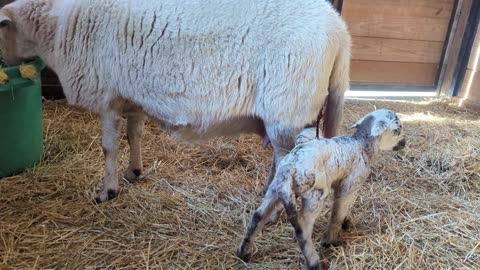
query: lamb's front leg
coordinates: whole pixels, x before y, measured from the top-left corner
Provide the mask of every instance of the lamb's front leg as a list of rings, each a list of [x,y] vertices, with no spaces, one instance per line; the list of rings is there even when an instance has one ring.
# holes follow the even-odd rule
[[[136,114],[129,115],[127,119],[127,138],[130,150],[129,165],[125,174],[125,178],[130,181],[134,181],[140,178],[142,171],[143,165],[142,160],[141,147],[141,143],[143,132],[144,124],[146,120],[146,116],[142,113],[134,113]]]
[[[98,193],[95,199],[97,203],[105,202],[114,198],[117,197],[119,185],[118,180],[117,165],[118,141],[121,115],[112,110],[110,110],[102,114],[102,146],[105,159],[105,168],[103,189]]]
[[[321,245],[324,247],[334,246],[340,244],[338,239],[341,229],[346,227],[346,224],[349,222],[347,218],[348,212],[356,197],[356,191],[352,191],[345,193],[341,190],[335,190],[334,201],[332,209],[330,222],[324,239],[321,241]]]

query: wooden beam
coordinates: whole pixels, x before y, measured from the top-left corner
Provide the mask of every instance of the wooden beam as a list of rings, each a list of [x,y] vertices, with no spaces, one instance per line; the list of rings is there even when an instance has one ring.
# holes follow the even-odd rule
[[[414,63],[392,62],[371,61],[353,60],[351,62],[351,73],[350,78],[352,83],[369,84],[380,84],[384,85],[395,84],[421,86],[434,86],[435,78],[438,67],[438,64],[424,63]]]
[[[455,71],[462,45],[463,39],[467,25],[469,16],[473,2],[473,0],[458,0],[457,6],[453,20],[450,37],[447,43],[447,48],[444,56],[443,65],[441,69],[443,71],[440,75],[438,89],[439,95],[449,95],[453,87],[454,87]]]
[[[475,40],[473,45],[472,48],[469,60],[468,67],[470,69],[476,71],[480,71],[480,27],[478,27]]]
[[[387,61],[396,62],[437,63],[439,64],[443,47],[443,42],[422,41],[410,40],[387,39],[383,38],[359,37],[354,36],[352,39],[353,44],[352,53],[352,59],[357,60]]]
[[[467,70],[465,75],[465,79],[463,82],[462,86],[462,90],[459,95],[459,96],[463,98],[467,98],[475,101],[480,102],[480,72],[476,72],[471,70]]]
[[[414,1],[404,0],[345,0],[343,6],[342,15],[346,20],[352,35],[357,36],[415,40],[422,40],[444,42],[448,31],[449,24],[455,0],[418,0]]]

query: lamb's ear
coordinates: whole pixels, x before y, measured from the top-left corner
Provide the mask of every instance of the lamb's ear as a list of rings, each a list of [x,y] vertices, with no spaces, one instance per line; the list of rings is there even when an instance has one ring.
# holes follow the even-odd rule
[[[12,22],[11,18],[5,14],[4,13],[0,13],[0,28],[3,28],[9,26]]]
[[[365,116],[359,120],[354,124],[350,127],[351,129],[358,128],[363,122],[367,116]]]
[[[381,134],[385,132],[387,128],[387,124],[386,122],[382,120],[378,121],[376,120],[372,126],[371,133],[370,135],[374,137],[380,136]]]

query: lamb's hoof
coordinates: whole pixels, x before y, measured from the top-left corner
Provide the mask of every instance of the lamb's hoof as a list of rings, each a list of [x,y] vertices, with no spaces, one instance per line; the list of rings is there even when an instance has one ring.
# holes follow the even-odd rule
[[[241,260],[245,262],[249,262],[251,259],[252,255],[249,251],[247,245],[246,246],[243,242],[240,247],[237,251],[237,255]]]
[[[97,204],[109,201],[117,197],[118,193],[116,190],[112,189],[108,189],[107,191],[104,190],[99,193],[95,199],[95,203],[97,203]]]
[[[308,265],[308,269],[311,270],[319,270],[323,269],[320,263],[321,262],[317,262],[312,265]]]
[[[350,219],[346,218],[345,218],[342,224],[342,229],[345,230],[349,230],[347,229],[351,228],[352,224]]]
[[[251,254],[249,253],[243,253],[237,252],[237,256],[243,261],[247,263],[250,262],[251,258]]]
[[[124,178],[129,182],[135,182],[141,178],[142,177],[142,173],[141,169],[127,169],[126,173],[124,174]]]

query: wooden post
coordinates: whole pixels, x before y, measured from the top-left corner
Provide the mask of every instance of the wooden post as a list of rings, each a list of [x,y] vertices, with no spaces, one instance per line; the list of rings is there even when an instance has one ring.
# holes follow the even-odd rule
[[[456,69],[460,54],[464,36],[467,28],[468,20],[473,2],[473,0],[458,0],[457,6],[453,23],[451,28],[451,32],[444,58],[442,72],[439,78],[438,91],[438,95],[445,96],[451,96],[457,78],[458,72]]]

